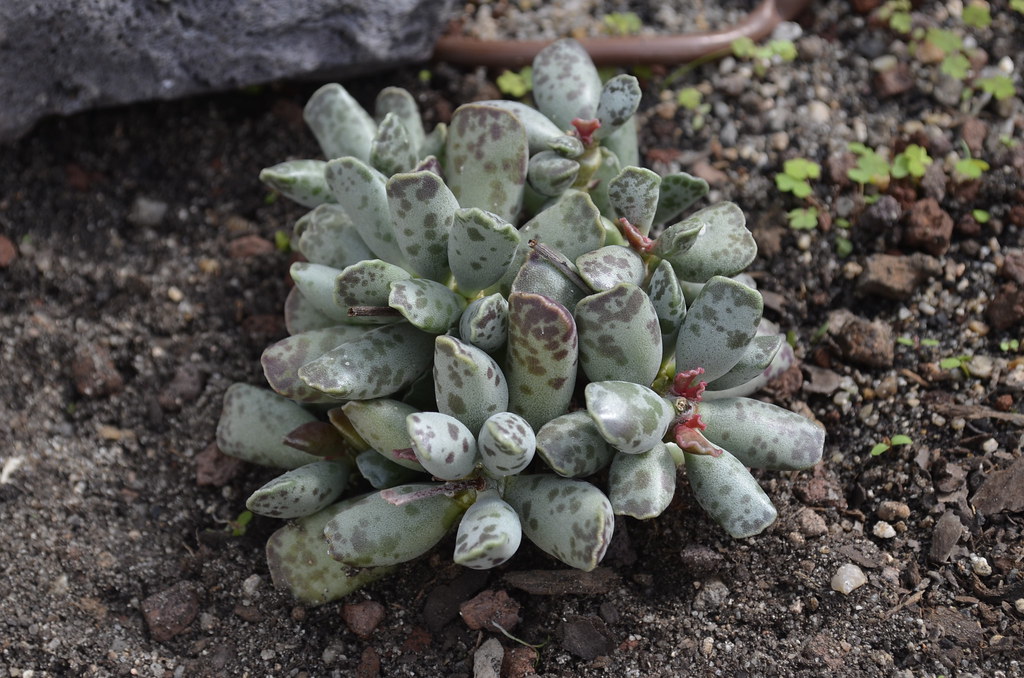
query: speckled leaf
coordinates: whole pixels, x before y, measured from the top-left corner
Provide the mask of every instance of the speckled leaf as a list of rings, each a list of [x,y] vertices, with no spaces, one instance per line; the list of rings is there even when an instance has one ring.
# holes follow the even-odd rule
[[[595,138],[602,139],[612,134],[634,116],[641,100],[642,93],[639,83],[634,76],[626,74],[619,74],[606,81],[602,88],[596,114],[601,126],[595,133]]]
[[[534,59],[532,79],[534,99],[538,109],[561,129],[569,129],[574,119],[590,120],[595,118],[601,93],[602,85],[598,72],[585,49],[576,40],[564,39],[553,43],[539,52]]]
[[[542,295],[568,308],[575,308],[576,304],[589,292],[573,282],[553,264],[535,251],[530,251],[526,260],[521,266],[511,285],[510,293],[528,293]],[[579,275],[574,263],[568,262],[569,270]]]
[[[617,217],[625,218],[643,234],[647,236],[652,225],[658,200],[661,177],[649,169],[627,166],[609,183],[608,194],[611,205]]]
[[[225,391],[223,406],[216,433],[218,447],[226,454],[256,464],[287,469],[295,468],[320,459],[285,445],[282,441],[285,435],[299,426],[316,420],[313,415],[296,403],[269,390],[242,383],[235,383]]]
[[[541,295],[516,293],[509,296],[509,335],[506,374],[509,387],[509,410],[523,416],[535,430],[565,411],[571,400],[577,372],[578,346],[575,322],[566,308]]]
[[[587,409],[602,436],[618,450],[631,454],[638,454],[649,450],[662,440],[675,415],[673,407],[665,400],[651,389],[639,384],[620,381],[592,382],[585,387],[585,398]]]
[[[662,357],[662,339],[657,315],[653,305],[645,292],[632,283],[620,283],[611,289],[589,296],[579,302],[574,313],[579,336],[580,365],[590,381],[626,381],[650,386],[658,374]]]
[[[444,480],[457,480],[469,475],[474,469],[479,459],[475,438],[472,432],[456,418],[439,412],[424,412],[408,415],[406,425],[416,457],[424,468],[435,477]]]
[[[295,232],[300,234],[298,238],[298,249],[309,262],[341,269],[362,260],[375,257],[363,241],[344,209],[335,204],[325,204],[319,206],[298,221]]]
[[[448,243],[447,253],[449,265],[459,287],[463,293],[470,294],[486,288],[501,279],[512,262],[520,242],[520,233],[516,228],[498,215],[476,208],[463,208],[456,212]]]
[[[394,235],[386,190],[387,178],[380,172],[355,158],[345,157],[329,161],[323,173],[331,192],[355,224],[362,239],[376,257],[393,264],[403,264],[403,258]]]
[[[427,552],[442,539],[464,510],[457,501],[440,493],[397,506],[382,497],[380,493],[374,493],[346,506],[327,522],[323,530],[331,557],[352,567],[375,567],[406,562]],[[409,484],[388,490],[400,496],[432,488],[432,484]]]
[[[390,573],[395,567],[382,567],[354,570],[336,561],[329,556],[323,531],[327,522],[356,499],[333,505],[313,515],[289,523],[272,534],[267,543],[266,550],[268,564],[272,581],[277,588],[287,589],[297,599],[305,605],[319,605],[341,598]]]
[[[579,173],[580,167],[579,163],[554,151],[541,151],[530,158],[528,169],[528,180],[532,188],[540,194],[549,197],[558,196],[573,185]]]
[[[375,328],[357,339],[342,345],[300,368],[299,376],[309,386],[334,396],[347,399],[367,399],[388,396],[405,388],[431,366],[433,336],[404,323],[398,323]]]
[[[687,219],[666,227],[652,245],[651,252],[655,255],[671,263],[683,257],[696,243],[704,228],[703,222]]]
[[[425,137],[419,153],[424,160],[419,163],[416,170],[429,169],[441,175],[441,160],[444,158],[448,134],[448,126],[444,123],[438,123]],[[428,165],[436,165],[436,170]],[[432,159],[434,162],[427,162]]]
[[[410,268],[419,275],[433,280],[444,281],[448,274],[448,237],[459,204],[440,176],[429,170],[392,176],[387,182],[386,189],[396,240]]]
[[[325,85],[316,91],[305,106],[304,119],[318,141],[326,158],[331,159],[346,156],[353,156],[363,161],[368,161],[371,141],[376,133],[376,125],[370,116],[347,92],[341,85],[333,83]]]
[[[405,129],[414,152],[419,158],[427,154],[420,153],[425,137],[425,133],[418,107],[413,96],[405,89],[398,87],[386,87],[378,93],[375,102],[375,116],[378,123],[384,120],[388,114],[393,114],[401,123]]]
[[[620,126],[615,132],[602,140],[603,146],[614,153],[619,161],[620,167],[640,166],[640,159],[636,118]]]
[[[592,571],[602,559],[611,540],[614,527],[614,517],[610,503],[603,493],[588,482],[544,474],[509,476],[503,497],[519,515],[524,534],[542,550],[572,567],[586,571]]]
[[[648,294],[658,316],[664,354],[674,353],[679,329],[686,314],[686,304],[682,289],[669,262],[661,261],[651,276],[648,286]]]
[[[590,476],[608,465],[616,453],[615,448],[602,437],[594,421],[586,410],[580,410],[557,417],[546,423],[537,433],[537,453],[550,468],[561,476],[580,478]]]
[[[434,353],[433,382],[438,411],[456,418],[476,433],[490,416],[508,409],[508,388],[503,374],[497,363],[483,350],[450,336],[438,336],[435,341]]]
[[[333,402],[337,399],[309,388],[298,376],[298,369],[303,365],[331,350],[362,335],[367,329],[349,325],[338,325],[331,327],[293,335],[274,344],[265,349],[261,357],[261,362],[267,382],[278,393],[295,401],[315,403]]]
[[[664,223],[676,217],[708,193],[709,189],[707,181],[684,172],[679,172],[662,177],[655,219],[655,223]]]
[[[536,449],[536,437],[533,430],[525,419],[511,412],[498,412],[487,419],[479,430],[478,447],[485,470],[493,477],[503,477],[523,472],[533,459]]]
[[[702,367],[705,371],[700,379],[710,383],[724,375],[736,365],[746,352],[750,341],[754,338],[763,310],[763,301],[760,293],[736,281],[721,277],[714,277],[706,284],[689,309],[680,329],[676,347],[676,370],[681,371]]]
[[[581,140],[576,136],[568,134],[563,134],[548,140],[547,145],[549,149],[566,158],[579,158],[584,152],[585,148]]]
[[[610,502],[616,515],[626,515],[639,519],[650,519],[658,516],[668,507],[675,493],[677,471],[672,455],[664,443],[659,442],[653,449],[640,454],[618,454],[611,463],[608,482]]]
[[[542,151],[549,150],[551,141],[560,137],[564,136],[564,132],[547,117],[536,109],[520,102],[505,100],[485,100],[476,103],[490,107],[497,108],[507,111],[516,117],[524,127],[528,140],[529,153],[533,155]]]
[[[453,115],[448,135],[445,159],[445,176],[449,187],[463,207],[476,207],[493,213],[507,221],[514,221],[521,206],[529,153],[526,131],[517,118],[507,110],[478,104],[468,104],[459,107]]]
[[[353,448],[335,427],[330,423],[322,421],[313,421],[301,425],[289,432],[282,438],[282,442],[290,447],[323,459],[333,460],[351,456]]]
[[[270,481],[250,495],[246,502],[247,509],[259,515],[282,519],[293,519],[311,515],[329,506],[342,494],[348,481],[350,473],[350,463],[326,460],[311,463],[289,471]]]
[[[825,436],[825,429],[809,419],[777,406],[747,398],[724,398],[699,403],[698,410],[707,427],[703,433],[708,440],[727,449],[747,466],[777,470],[792,470],[808,468],[821,460]]]
[[[602,147],[598,149],[600,154],[598,166],[590,180],[594,185],[589,192],[593,202],[602,215],[610,215],[614,214],[609,195],[609,187],[611,180],[620,174],[622,166],[617,156],[607,148]],[[618,233],[618,226],[614,228]]]
[[[447,331],[457,322],[465,306],[465,300],[443,284],[430,280],[418,278],[392,282],[388,305],[399,312],[415,327],[432,334],[440,334]]]
[[[304,297],[298,287],[292,287],[287,296],[284,306],[284,315],[285,325],[288,333],[293,335],[308,331],[330,327],[338,325],[340,321],[320,312],[309,300]]]
[[[734,538],[743,538],[758,534],[775,521],[777,513],[770,500],[743,464],[726,450],[719,456],[684,454],[688,479],[696,499],[708,514]]]
[[[409,171],[415,166],[417,159],[417,150],[412,141],[406,128],[396,114],[388,113],[378,127],[377,133],[371,145],[370,156],[370,164],[386,176]]]
[[[359,454],[356,458],[356,466],[361,476],[375,489],[387,489],[401,484],[410,482],[419,475],[417,471],[407,468],[387,459],[375,450],[368,450]]]
[[[416,408],[395,399],[381,399],[354,401],[344,404],[341,409],[351,425],[370,447],[384,458],[400,466],[416,471],[423,472],[423,467],[415,459],[396,454],[396,451],[408,450],[413,446],[406,430],[406,420],[408,415],[418,412]]]
[[[502,294],[497,293],[471,301],[460,318],[459,336],[465,342],[490,353],[496,351],[506,344],[508,329],[508,303]]]
[[[325,176],[326,162],[319,160],[306,159],[287,161],[262,170],[259,175],[260,181],[290,199],[303,206],[312,208],[335,200],[328,188]]]
[[[731,370],[721,377],[708,384],[707,389],[711,391],[720,391],[741,386],[762,374],[769,366],[784,342],[784,338],[780,334],[770,336],[755,336],[738,362]]]
[[[335,277],[333,304],[345,311],[345,322],[353,324],[375,325],[392,323],[400,319],[396,316],[386,315],[373,315],[349,316],[348,309],[361,306],[378,307],[388,307],[391,291],[391,287],[394,282],[408,280],[412,277],[404,268],[376,259],[370,259],[353,264],[342,271]]]
[[[347,308],[338,304],[335,300],[334,290],[335,282],[341,271],[332,267],[304,262],[296,262],[291,265],[289,272],[292,279],[304,298],[322,314],[334,320],[336,324],[348,321]]]
[[[685,253],[671,257],[660,255],[671,261],[680,279],[696,282],[705,282],[715,276],[731,276],[743,270],[755,258],[757,250],[755,241],[746,227],[743,213],[734,203],[722,202],[699,211],[680,223],[703,227],[693,245]]]
[[[608,290],[620,283],[642,284],[646,274],[645,263],[640,255],[630,248],[618,245],[608,245],[592,251],[585,253],[576,258],[575,264],[580,275],[594,291]]]
[[[457,564],[474,569],[491,569],[509,560],[519,548],[522,536],[522,530],[519,518],[514,509],[500,497],[495,490],[488,490],[478,494],[476,501],[467,510],[459,524],[454,555],[454,560]]]

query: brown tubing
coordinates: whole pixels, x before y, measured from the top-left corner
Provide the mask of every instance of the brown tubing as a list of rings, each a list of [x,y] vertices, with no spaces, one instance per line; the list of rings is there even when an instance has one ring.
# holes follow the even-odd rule
[[[810,0],[764,0],[741,21],[733,26],[717,31],[677,35],[586,38],[579,40],[597,65],[673,64],[687,62],[728,50],[733,41],[742,37],[758,40],[769,35],[778,23],[794,18],[809,4]],[[530,64],[537,53],[552,41],[546,40],[504,40],[490,41],[451,35],[441,37],[435,46],[434,59],[454,64],[512,68]]]

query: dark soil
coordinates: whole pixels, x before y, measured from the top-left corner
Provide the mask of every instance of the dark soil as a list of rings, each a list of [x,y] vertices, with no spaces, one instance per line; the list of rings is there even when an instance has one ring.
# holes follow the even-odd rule
[[[311,609],[271,585],[262,546],[279,523],[258,517],[243,530],[234,524],[248,494],[274,474],[233,464],[210,449],[224,391],[234,381],[263,383],[258,358],[264,346],[282,335],[288,256],[273,244],[303,210],[271,195],[255,181],[260,168],[290,157],[316,157],[319,151],[301,123],[301,107],[314,86],[286,85],[181,102],[141,105],[47,121],[13,147],[0,149],[0,254],[0,667],[10,676],[471,676],[483,641],[501,640],[511,676],[761,676],[1012,676],[1024,673],[1024,474],[1020,438],[1024,369],[1014,339],[1022,339],[1024,270],[1021,105],[965,111],[928,98],[925,68],[915,62],[910,89],[883,100],[870,82],[864,40],[878,40],[883,54],[902,41],[833,0],[804,22],[798,61],[773,65],[756,83],[790,76],[796,105],[827,73],[845,126],[861,118],[872,132],[871,145],[924,144],[940,164],[976,120],[985,127],[979,155],[992,165],[975,185],[946,181],[934,207],[957,225],[951,236],[932,232],[944,217],[934,210],[919,224],[867,206],[842,171],[829,124],[811,126],[793,109],[789,144],[777,149],[756,98],[721,94],[719,64],[702,65],[673,86],[708,83],[707,101],[724,105],[696,132],[689,112],[660,99],[668,69],[645,71],[644,146],[649,164],[700,165],[719,198],[736,200],[747,214],[763,251],[753,269],[773,319],[791,333],[804,366],[774,385],[767,397],[824,422],[829,432],[823,464],[807,472],[759,476],[781,513],[777,523],[755,539],[732,541],[699,509],[684,483],[666,514],[649,522],[621,519],[601,571],[557,577],[561,566],[530,546],[495,572],[473,573],[450,563],[451,543],[344,601]],[[494,95],[492,81],[437,65],[427,86],[414,68],[345,84],[365,102],[382,83],[403,85],[416,92],[431,124],[468,98]],[[772,179],[790,157],[809,157],[826,167],[813,195],[827,219],[811,232],[787,229],[785,212],[805,204],[776,190]],[[1021,17],[997,1],[992,11],[1013,19],[978,36],[994,63],[1007,44],[1022,45]],[[508,593],[477,600],[486,615],[505,611],[505,627],[534,651],[489,628],[472,630],[458,607],[486,590]],[[908,180],[891,184],[887,192],[907,210],[937,189]],[[868,582],[845,596],[829,580],[848,562],[861,568]],[[913,265],[899,280],[891,267],[857,291],[883,252]],[[913,440],[872,457],[872,446],[898,434]],[[897,301],[885,296],[897,281],[906,287]],[[847,233],[833,223],[841,213],[853,224]],[[979,224],[970,211],[984,208],[991,220]],[[940,115],[949,121],[930,125],[907,125]],[[852,255],[839,257],[843,237],[852,242]],[[732,144],[721,141],[727,124],[734,124]],[[734,153],[754,142],[754,156]]]

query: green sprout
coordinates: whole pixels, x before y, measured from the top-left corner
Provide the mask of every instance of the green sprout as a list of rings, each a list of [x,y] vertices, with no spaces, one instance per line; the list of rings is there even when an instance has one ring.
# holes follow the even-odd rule
[[[277,230],[274,234],[274,241],[276,249],[280,252],[287,253],[291,251],[291,240],[287,232],[283,230]]]
[[[634,12],[614,12],[608,14],[603,17],[603,21],[606,31],[612,35],[621,36],[635,35],[639,33],[643,26],[642,19]]]
[[[750,37],[741,37],[731,42],[731,49],[734,56],[739,59],[747,59],[753,61],[754,69],[758,76],[763,76],[774,57],[785,62],[790,62],[795,60],[798,54],[795,46],[791,40],[771,40],[767,44],[758,46]]]
[[[890,166],[887,160],[874,150],[859,142],[853,142],[848,145],[849,150],[857,155],[857,166],[847,171],[848,177],[863,188],[868,183],[884,189],[888,184],[890,173]]]
[[[252,519],[254,514],[248,510],[244,510],[233,520],[229,520],[225,529],[234,537],[241,537],[246,533],[248,526]]]
[[[962,354],[955,356],[951,356],[944,358],[939,361],[939,368],[947,370],[953,370],[958,369],[962,370],[965,376],[970,376],[970,372],[968,368],[968,364],[973,356],[966,354]]]
[[[423,84],[429,84],[432,78],[432,72],[428,69],[421,69],[418,73],[418,77],[419,81]]]
[[[800,198],[805,198],[811,195],[813,191],[807,179],[819,179],[821,169],[819,164],[803,158],[796,158],[784,162],[784,171],[776,174],[775,181],[778,188],[784,192],[789,192]]]
[[[818,209],[814,207],[807,207],[805,208],[799,208],[789,211],[787,214],[790,227],[795,230],[810,230],[815,228],[818,224]]]
[[[946,29],[934,28],[929,28],[925,35],[925,40],[947,55],[958,53],[962,49],[963,45],[962,38],[952,31]]]
[[[1011,97],[1015,94],[1015,88],[1012,80],[1009,76],[1003,75],[996,75],[978,79],[975,84],[985,92],[991,94],[997,101],[1001,101]]]
[[[956,53],[945,57],[940,66],[940,71],[944,74],[959,80],[963,80],[967,77],[970,66],[970,62],[968,58],[961,53]]]
[[[978,179],[982,174],[990,168],[989,164],[985,161],[981,159],[971,157],[967,157],[956,161],[955,168],[956,173],[968,179]]]
[[[898,179],[910,176],[917,178],[923,177],[927,170],[927,167],[932,164],[933,160],[929,155],[926,149],[916,144],[909,144],[906,149],[895,157],[893,163],[891,172],[892,176]]]
[[[910,12],[911,6],[910,0],[891,0],[883,5],[879,10],[878,16],[882,21],[886,22],[892,30],[902,34],[906,34],[910,33],[911,27],[911,16]]]
[[[1010,0],[1009,4],[1011,9],[1019,13],[1024,14],[1024,0]]]
[[[899,434],[886,439],[882,442],[877,443],[870,449],[870,455],[874,457],[879,456],[893,447],[912,444],[912,439],[908,436],[903,434]]]
[[[992,22],[992,18],[989,8],[986,4],[978,3],[972,3],[963,9],[962,17],[965,23],[970,26],[981,29],[988,28]]]
[[[980,224],[988,223],[990,219],[990,215],[988,211],[981,209],[973,209],[972,214],[973,218]]]
[[[688,87],[679,91],[677,95],[677,101],[680,106],[692,111],[696,110],[700,105],[704,95],[695,87]]]
[[[1020,347],[1020,341],[1016,339],[1001,340],[999,346],[1003,352],[1011,352],[1009,351],[1017,352]]]
[[[532,68],[528,66],[517,72],[509,70],[505,70],[498,76],[495,82],[499,90],[506,95],[515,98],[520,98],[526,95],[532,88]]]

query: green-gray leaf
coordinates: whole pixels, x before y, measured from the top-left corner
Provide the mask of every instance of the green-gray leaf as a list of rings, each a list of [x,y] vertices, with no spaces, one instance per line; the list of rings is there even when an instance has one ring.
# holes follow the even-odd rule
[[[422,278],[392,281],[388,305],[399,312],[415,327],[432,334],[440,334],[449,330],[458,320],[465,306],[465,300],[443,284]]]
[[[448,262],[460,290],[465,294],[471,294],[490,286],[503,277],[512,262],[520,243],[520,233],[514,226],[497,215],[478,208],[463,208],[456,212],[447,247]]]
[[[295,228],[298,239],[298,249],[309,262],[342,269],[361,260],[374,258],[373,254],[365,244],[344,209],[335,204],[324,204],[317,207],[298,221]]]
[[[590,476],[608,465],[616,453],[615,448],[602,437],[594,421],[586,410],[579,410],[558,417],[546,423],[537,433],[537,453],[549,467],[561,476],[580,478]]]
[[[658,316],[663,346],[663,353],[667,355],[674,354],[679,329],[686,314],[686,304],[682,289],[669,262],[661,261],[651,276],[648,286],[648,294]]]
[[[543,196],[550,197],[558,196],[573,185],[579,173],[580,167],[579,163],[554,151],[541,151],[530,158],[528,169],[528,180],[532,188]]]
[[[459,335],[464,342],[471,344],[489,353],[494,352],[506,344],[507,339],[508,323],[508,302],[500,292],[474,300],[468,305],[460,319]]]
[[[325,161],[308,159],[287,161],[262,170],[258,179],[268,186],[301,205],[312,208],[322,204],[335,201],[325,179]]]
[[[680,279],[696,282],[704,282],[715,276],[731,276],[743,270],[755,258],[757,250],[753,237],[746,227],[743,213],[734,203],[722,202],[699,211],[680,223],[699,227],[703,229],[692,246],[684,253],[670,259]]]
[[[701,380],[712,382],[725,374],[739,362],[756,333],[763,309],[763,301],[760,293],[736,281],[722,277],[714,277],[706,284],[689,309],[680,329],[676,347],[676,371],[681,371],[701,367],[705,370]]]
[[[616,155],[609,149],[602,147],[598,149],[600,154],[600,162],[591,179],[596,185],[588,192],[601,215],[612,215],[613,211],[609,195],[609,185],[612,179],[619,175],[623,166]]]
[[[726,450],[719,456],[684,454],[688,478],[696,499],[709,515],[734,538],[743,538],[758,534],[775,521],[777,513],[770,500],[743,464]]]
[[[585,397],[587,409],[602,436],[618,450],[631,454],[638,454],[649,450],[662,440],[675,415],[674,408],[665,400],[651,389],[636,383],[617,381],[592,382],[585,387]]]
[[[687,219],[669,226],[660,234],[651,247],[651,253],[671,263],[682,258],[695,244],[705,228],[703,222]]]
[[[279,394],[298,402],[323,403],[335,402],[336,399],[309,388],[298,376],[298,371],[301,366],[337,347],[362,335],[367,329],[349,325],[338,325],[333,327],[296,334],[282,340],[265,349],[260,360],[268,384]]]
[[[334,296],[335,282],[341,271],[332,267],[304,262],[296,262],[291,265],[289,272],[292,279],[304,298],[322,314],[337,322],[348,322],[347,308],[337,303]]]
[[[604,139],[612,134],[633,117],[637,110],[641,99],[642,93],[639,83],[634,76],[626,74],[620,74],[611,78],[603,85],[595,115],[602,125],[595,133],[595,138]]]
[[[580,364],[584,372],[592,382],[621,381],[650,385],[657,375],[661,364],[662,352],[661,332],[655,308],[644,291],[632,283],[621,283],[611,289],[586,297],[577,304],[575,315],[579,337]]]
[[[707,194],[709,190],[707,181],[684,172],[680,172],[662,177],[657,209],[655,217],[655,223],[665,223],[676,217],[698,200]]]
[[[406,420],[409,415],[418,412],[416,408],[395,399],[381,399],[352,401],[342,406],[342,410],[352,427],[365,442],[385,459],[408,469],[421,472],[423,468],[416,460],[395,453],[411,449],[412,443],[406,429]]]
[[[478,446],[483,466],[492,477],[504,477],[522,472],[533,459],[536,449],[536,435],[525,419],[511,412],[498,412],[487,419],[479,430]]]
[[[417,159],[416,150],[405,127],[394,113],[388,113],[378,127],[377,134],[372,142],[370,154],[370,164],[386,176],[409,171],[415,166]]]
[[[564,39],[555,42],[541,50],[534,59],[532,81],[534,98],[538,109],[561,129],[569,129],[574,119],[590,120],[595,118],[601,93],[602,85],[598,72],[585,49],[576,40]]]
[[[529,153],[532,155],[549,149],[552,140],[563,136],[563,131],[548,118],[535,108],[519,102],[506,100],[484,100],[476,103],[490,107],[506,110],[515,116],[522,124],[526,132],[528,140]]]
[[[477,445],[473,433],[455,417],[438,412],[423,412],[408,415],[406,422],[407,431],[417,458],[422,466],[435,477],[444,480],[455,480],[463,478],[473,471],[478,460]]]
[[[464,423],[471,431],[478,432],[488,418],[507,409],[509,400],[508,389],[503,373],[494,359],[481,349],[449,336],[438,336],[435,341],[433,374],[434,388],[438,411],[452,416]]]
[[[664,443],[659,442],[653,449],[640,454],[629,454],[619,453],[612,462],[609,472],[609,499],[616,515],[626,515],[639,519],[647,519],[657,517],[668,507],[675,493],[677,471],[672,455]]]
[[[349,479],[350,463],[326,460],[311,463],[289,471],[268,482],[249,497],[246,502],[247,509],[260,515],[287,520],[311,515],[329,506],[342,494]]]
[[[449,234],[459,205],[455,197],[438,175],[428,170],[392,176],[387,182],[386,189],[395,237],[402,252],[411,269],[419,275],[433,280],[444,281],[448,274],[448,246]]]
[[[427,154],[420,153],[426,137],[418,107],[412,95],[405,89],[398,87],[386,87],[378,93],[375,102],[375,115],[378,123],[384,120],[388,114],[393,114],[401,123],[405,129],[417,159]]]
[[[386,188],[387,176],[354,157],[344,157],[329,161],[324,171],[324,175],[331,192],[352,220],[364,242],[379,259],[395,264],[403,264],[403,258],[395,238],[388,202]]]
[[[636,166],[640,165],[638,137],[636,118],[622,125],[614,132],[602,140],[603,146],[614,153],[618,159],[620,167]]]
[[[708,440],[727,449],[747,466],[777,470],[797,470],[811,467],[821,459],[825,436],[825,429],[809,419],[777,406],[747,398],[723,398],[698,403],[698,411],[707,427],[703,433]]]
[[[708,391],[722,391],[741,386],[760,376],[769,366],[784,343],[784,337],[780,335],[761,335],[755,336],[738,362],[731,370],[721,377],[709,383],[707,387]]]
[[[327,160],[344,156],[353,156],[363,161],[369,160],[370,144],[376,132],[376,125],[369,115],[341,85],[334,83],[325,85],[316,91],[305,106],[303,119],[313,132]]]
[[[658,200],[661,177],[649,169],[627,166],[609,183],[608,194],[612,208],[618,217],[626,219],[644,235],[648,234],[654,219]]]
[[[387,315],[349,316],[348,309],[361,306],[378,307],[388,306],[393,283],[411,279],[410,275],[404,268],[376,259],[369,259],[350,265],[336,276],[333,289],[333,303],[337,307],[345,310],[345,321],[354,324],[387,324],[397,321],[396,317]]]
[[[222,412],[217,428],[217,445],[223,453],[256,464],[287,469],[296,468],[321,459],[283,444],[282,440],[288,433],[302,425],[316,420],[313,415],[296,403],[269,390],[242,383],[234,383],[225,393]]]
[[[590,291],[584,281],[582,287],[574,282],[562,270],[536,251],[531,250],[512,282],[510,293],[526,293],[542,295],[568,308],[575,308],[576,304]],[[564,262],[569,272],[579,278],[575,265],[571,262]]]
[[[287,331],[292,335],[308,331],[336,326],[340,321],[321,312],[307,299],[303,295],[296,285],[288,293],[284,306],[284,318]]]
[[[402,466],[386,458],[375,450],[367,450],[356,456],[356,465],[360,475],[375,489],[387,489],[401,484],[410,482],[418,475],[417,471]]]
[[[608,245],[578,256],[575,263],[580,275],[593,290],[598,291],[608,290],[621,283],[642,284],[646,273],[645,263],[640,255],[630,248],[619,245]]]
[[[518,516],[513,508],[501,498],[495,490],[487,490],[478,494],[477,499],[463,516],[458,529],[454,554],[454,560],[457,564],[474,569],[489,569],[504,563],[514,555],[521,543],[522,530]]]

